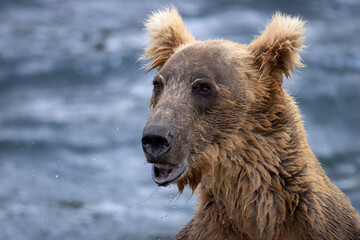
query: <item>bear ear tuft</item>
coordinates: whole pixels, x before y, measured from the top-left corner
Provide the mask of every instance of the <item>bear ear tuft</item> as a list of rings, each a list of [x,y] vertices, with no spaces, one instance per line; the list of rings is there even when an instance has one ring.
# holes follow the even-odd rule
[[[144,66],[150,70],[155,69],[160,70],[168,59],[174,54],[179,47],[183,45],[188,43],[195,42],[195,39],[191,33],[186,29],[178,12],[175,7],[169,7],[154,13],[148,18],[145,24],[146,29],[150,42],[145,51],[145,52],[140,59],[148,59],[151,61]]]
[[[277,12],[273,17],[271,21],[261,35],[251,42],[249,46],[250,51],[255,55],[255,62],[261,73],[261,77],[266,77],[270,75],[278,79],[282,82],[282,73],[288,78],[290,77],[290,73],[294,71],[296,67],[303,67],[304,65],[301,61],[299,53],[303,51],[305,39],[304,34],[306,30],[304,27],[305,22],[298,17],[291,17]]]

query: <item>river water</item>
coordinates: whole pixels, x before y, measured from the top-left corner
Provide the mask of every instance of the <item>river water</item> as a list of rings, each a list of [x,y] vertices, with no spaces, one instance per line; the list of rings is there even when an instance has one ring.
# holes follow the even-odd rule
[[[157,188],[151,179],[150,166],[145,162],[140,143],[142,129],[150,113],[149,102],[153,72],[146,74],[140,67],[145,63],[137,61],[146,45],[143,30],[143,22],[150,12],[171,4],[176,6],[197,39],[204,40],[221,37],[242,43],[249,43],[253,37],[261,31],[276,10],[302,17],[307,20],[307,50],[302,56],[307,67],[298,71],[293,78],[285,83],[287,89],[296,98],[304,117],[309,143],[329,176],[349,197],[355,207],[360,211],[360,115],[360,2],[355,0],[289,1],[282,0],[266,1],[218,1],[200,0],[195,2],[188,0],[181,1],[79,0],[1,0],[0,8],[0,240],[6,240],[101,239],[105,240],[134,239],[169,239],[192,217],[197,196],[188,191],[178,197],[176,187]]]

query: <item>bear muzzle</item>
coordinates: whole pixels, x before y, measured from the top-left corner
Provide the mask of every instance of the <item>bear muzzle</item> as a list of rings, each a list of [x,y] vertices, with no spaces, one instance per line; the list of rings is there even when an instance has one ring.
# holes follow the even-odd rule
[[[171,150],[173,143],[174,132],[171,127],[164,125],[147,125],[144,129],[142,139],[142,146],[148,162],[153,164],[152,169],[152,177],[155,183],[161,186],[165,186],[179,178],[185,171],[187,167],[187,160],[179,164],[173,163],[169,157],[169,151]]]

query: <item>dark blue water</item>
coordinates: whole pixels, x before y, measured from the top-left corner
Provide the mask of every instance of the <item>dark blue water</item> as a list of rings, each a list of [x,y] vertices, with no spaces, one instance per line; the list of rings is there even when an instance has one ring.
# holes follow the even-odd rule
[[[307,50],[302,56],[308,67],[299,70],[296,76],[285,84],[290,93],[295,96],[303,114],[310,144],[330,177],[349,197],[356,208],[360,210],[360,117],[360,2],[355,0],[337,1],[207,1],[169,1],[69,0],[65,1],[45,0],[1,0],[0,5],[0,240],[85,239],[169,239],[192,217],[197,195],[192,196],[190,191],[179,197],[175,187],[157,188],[150,178],[150,166],[146,164],[140,144],[142,129],[150,112],[149,102],[153,72],[145,75],[145,71],[140,69],[143,63],[137,61],[146,45],[143,32],[143,21],[150,12],[171,3],[178,7],[186,24],[198,39],[205,40],[219,37],[247,44],[262,29],[276,10],[300,16],[307,20]]]

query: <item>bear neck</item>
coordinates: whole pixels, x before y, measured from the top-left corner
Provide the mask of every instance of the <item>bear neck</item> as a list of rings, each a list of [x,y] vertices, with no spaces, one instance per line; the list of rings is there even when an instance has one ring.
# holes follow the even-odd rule
[[[218,213],[220,222],[233,226],[238,226],[238,231],[245,233],[251,238],[260,239],[264,236],[275,237],[281,234],[275,229],[280,229],[280,225],[297,210],[306,212],[306,202],[302,197],[310,188],[311,181],[307,179],[307,163],[310,149],[306,139],[306,135],[298,108],[293,100],[286,92],[282,92],[277,101],[272,104],[269,111],[255,111],[249,115],[248,119],[238,133],[227,137],[227,141],[218,146],[231,146],[231,148],[219,147],[218,158],[211,174],[204,176],[200,190],[200,200],[204,206],[212,206]]]

